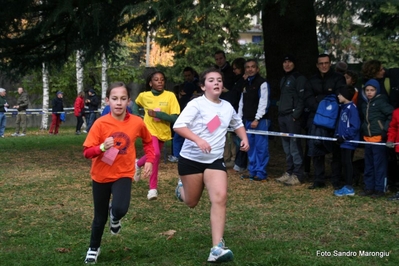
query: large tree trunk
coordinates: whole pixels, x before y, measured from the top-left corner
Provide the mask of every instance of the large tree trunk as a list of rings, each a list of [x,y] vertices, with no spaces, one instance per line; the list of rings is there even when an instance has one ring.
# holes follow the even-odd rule
[[[278,100],[280,92],[279,87],[279,82],[283,75],[282,63],[285,54],[293,54],[296,58],[296,68],[303,74],[308,77],[316,71],[316,63],[318,52],[318,45],[316,31],[316,20],[314,8],[314,0],[288,0],[275,3],[266,4],[262,13],[262,21],[264,41],[265,59],[267,74],[267,79],[271,87],[271,96],[273,100]],[[282,3],[286,3],[285,7]]]

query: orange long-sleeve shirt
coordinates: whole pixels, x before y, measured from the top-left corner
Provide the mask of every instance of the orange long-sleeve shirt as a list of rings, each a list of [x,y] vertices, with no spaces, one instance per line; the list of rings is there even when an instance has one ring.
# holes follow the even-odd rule
[[[154,149],[152,145],[152,137],[141,118],[127,113],[124,121],[120,121],[113,118],[111,114],[106,115],[97,119],[90,130],[86,139],[83,144],[84,148],[84,156],[92,159],[91,176],[94,181],[101,183],[113,182],[120,178],[125,177],[132,178],[136,171],[135,166],[136,153],[135,144],[137,138],[140,137],[142,140],[144,150],[147,156],[147,162],[153,162],[155,158]],[[112,136],[114,139],[114,147],[119,151],[112,165],[107,164],[101,160],[104,154],[98,147],[108,138]]]

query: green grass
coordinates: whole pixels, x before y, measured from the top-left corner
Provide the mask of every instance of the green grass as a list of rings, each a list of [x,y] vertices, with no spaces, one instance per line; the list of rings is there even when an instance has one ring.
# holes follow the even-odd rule
[[[399,265],[399,249],[398,242],[399,230],[398,203],[359,197],[339,198],[332,196],[332,188],[313,191],[306,189],[308,184],[292,188],[282,186],[275,182],[257,183],[239,180],[239,175],[229,170],[229,190],[228,213],[225,234],[226,243],[234,252],[235,260],[227,265]],[[63,128],[59,136],[50,136],[35,129],[30,130],[27,137],[9,138],[11,132],[6,132],[6,138],[0,140],[0,196],[2,204],[0,223],[0,265],[82,265],[88,247],[93,210],[90,180],[90,162],[82,156],[82,144],[86,135],[74,136],[72,128]],[[98,265],[207,265],[206,261],[211,245],[209,222],[209,203],[206,190],[198,206],[194,210],[175,200],[174,191],[177,179],[176,164],[162,162],[159,177],[159,199],[150,203],[146,198],[149,183],[146,179],[133,184],[131,205],[128,214],[123,218],[121,235],[111,236],[107,229],[104,233]],[[284,168],[284,159],[278,139],[271,143],[271,159],[268,171],[271,179],[280,176]],[[390,252],[388,257],[360,256],[358,251],[379,252]],[[334,251],[347,251],[358,252],[357,257],[334,256]],[[176,229],[176,234],[169,238],[161,233]],[[318,252],[331,252],[331,256],[316,256]]]

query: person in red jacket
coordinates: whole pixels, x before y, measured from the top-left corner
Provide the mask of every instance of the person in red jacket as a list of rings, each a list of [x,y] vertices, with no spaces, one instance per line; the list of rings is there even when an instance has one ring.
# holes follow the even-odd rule
[[[80,131],[83,124],[84,105],[84,97],[85,95],[83,91],[80,91],[74,103],[74,114],[77,119],[76,131],[75,133],[76,135],[80,135],[81,133],[81,131]]]
[[[110,113],[97,119],[89,132],[83,145],[85,158],[92,159],[91,175],[92,181],[92,189],[94,205],[94,218],[92,224],[90,244],[86,257],[85,263],[96,263],[99,255],[102,236],[108,217],[110,222],[109,224],[110,232],[114,235],[119,233],[121,229],[121,220],[126,214],[129,208],[131,195],[131,188],[132,180],[136,170],[135,166],[136,154],[135,144],[137,138],[141,138],[146,157],[143,172],[144,177],[150,177],[152,170],[152,166],[155,159],[155,154],[152,142],[152,137],[146,126],[141,118],[137,116],[129,114],[126,110],[130,97],[130,91],[123,82],[117,82],[111,84],[107,90],[105,99],[111,109]],[[110,200],[112,194],[112,202]]]
[[[389,126],[387,134],[387,139],[386,146],[390,148],[394,148],[396,153],[397,157],[399,156],[399,145],[394,144],[399,142],[399,108],[398,108],[396,109],[395,109],[392,115],[392,119],[389,125]],[[399,192],[398,192],[393,196],[387,199],[390,200],[395,200],[395,201],[399,200]]]

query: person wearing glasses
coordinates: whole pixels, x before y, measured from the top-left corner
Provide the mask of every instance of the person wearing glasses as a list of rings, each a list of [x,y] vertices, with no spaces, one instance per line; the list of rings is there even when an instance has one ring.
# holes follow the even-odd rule
[[[327,137],[333,137],[334,129],[321,128],[313,124],[313,120],[319,104],[323,99],[326,96],[330,94],[338,95],[338,88],[346,85],[345,77],[341,74],[334,71],[331,67],[331,60],[329,54],[320,54],[317,58],[316,68],[318,68],[318,72],[309,79],[305,87],[304,99],[305,101],[305,107],[309,109],[309,114],[307,122],[307,128],[309,128],[309,135],[315,135]],[[314,180],[312,185],[307,188],[312,189],[325,187],[325,155],[332,152],[333,154],[333,160],[331,166],[332,176],[332,180],[339,180],[341,175],[340,154],[339,147],[330,142],[310,139],[308,142],[308,156],[312,157],[312,160],[314,168]],[[334,182],[333,187],[339,189],[340,185]]]

